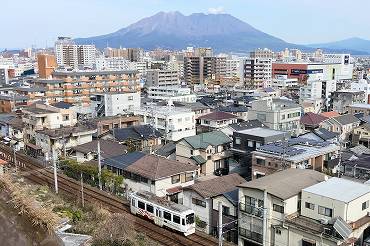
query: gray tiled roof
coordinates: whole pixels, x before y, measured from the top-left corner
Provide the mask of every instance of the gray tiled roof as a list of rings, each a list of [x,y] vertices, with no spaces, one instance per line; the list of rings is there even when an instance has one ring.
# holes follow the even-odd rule
[[[227,135],[220,131],[215,131],[211,132],[203,133],[201,134],[184,138],[183,137],[183,141],[185,141],[191,146],[195,149],[206,148],[210,145],[212,146],[216,146],[228,143],[232,142],[231,141],[231,140]]]
[[[360,120],[358,118],[351,114],[346,114],[344,115],[338,116],[334,118],[333,119],[337,121],[339,124],[344,125],[350,124],[353,123],[360,122]]]
[[[236,173],[233,174],[231,174],[203,181],[198,182],[193,185],[184,188],[184,190],[192,190],[196,192],[200,195],[205,198],[209,198],[217,196],[227,192],[235,190],[236,187],[246,181],[240,175]]]
[[[248,182],[239,185],[239,187],[242,187],[260,190],[262,191],[266,190],[270,194],[284,200],[294,196],[301,192],[301,190],[325,180],[325,174],[313,170],[305,169],[297,169],[291,168],[286,170],[277,172],[267,176]]]

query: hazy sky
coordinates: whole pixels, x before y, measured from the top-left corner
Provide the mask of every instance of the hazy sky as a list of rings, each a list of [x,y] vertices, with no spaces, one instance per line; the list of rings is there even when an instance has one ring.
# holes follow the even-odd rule
[[[1,0],[0,7],[0,48],[8,48],[29,47],[34,44],[38,47],[51,46],[55,40],[57,36],[85,37],[110,33],[126,26],[140,19],[154,14],[160,11],[179,11],[187,15],[193,13],[228,13],[250,24],[260,30],[283,39],[288,42],[303,44],[310,43],[334,41],[351,37],[358,37],[370,39],[370,0],[364,0],[219,0]]]

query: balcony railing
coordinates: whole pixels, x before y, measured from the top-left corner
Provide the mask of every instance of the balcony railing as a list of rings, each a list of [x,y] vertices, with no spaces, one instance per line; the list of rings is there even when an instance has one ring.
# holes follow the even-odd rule
[[[251,215],[261,218],[263,218],[263,208],[257,208],[254,206],[242,203],[239,203],[239,207],[240,211],[244,212]]]

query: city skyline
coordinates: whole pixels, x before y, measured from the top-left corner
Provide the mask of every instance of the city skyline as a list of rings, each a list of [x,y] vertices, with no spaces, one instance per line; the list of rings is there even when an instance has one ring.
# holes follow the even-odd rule
[[[250,0],[246,1],[238,0],[229,1],[221,0],[196,2],[192,0],[188,1],[149,0],[137,1],[116,1],[110,0],[106,1],[94,0],[90,1],[84,0],[77,1],[67,0],[62,2],[41,0],[33,1],[18,0],[14,1],[5,0],[3,6],[3,13],[0,17],[0,22],[7,23],[12,20],[11,24],[1,26],[2,33],[6,33],[0,41],[0,48],[21,48],[34,46],[39,47],[52,46],[57,36],[86,37],[110,33],[127,26],[141,19],[162,11],[178,11],[186,15],[194,13],[226,13],[234,16],[262,31],[291,43],[302,44],[318,43],[336,41],[348,38],[355,37],[370,39],[370,34],[362,31],[370,28],[370,17],[356,13],[347,11],[354,6],[361,6],[361,10],[370,8],[370,2],[364,0],[344,1],[328,1],[308,0],[300,1],[298,6],[295,0],[286,0],[275,2],[264,0],[258,1]],[[62,17],[68,14],[68,18],[56,18],[56,13]]]

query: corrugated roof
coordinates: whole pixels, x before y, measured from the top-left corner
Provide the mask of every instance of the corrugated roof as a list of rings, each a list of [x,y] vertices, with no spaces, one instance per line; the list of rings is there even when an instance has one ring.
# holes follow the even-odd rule
[[[326,181],[311,186],[304,189],[303,190],[310,193],[329,198],[347,203],[356,199],[366,194],[370,193],[370,186],[360,183],[344,179],[333,177]]]
[[[277,172],[267,176],[248,182],[239,185],[239,187],[246,188],[257,189],[262,191],[266,190],[270,194],[279,198],[285,200],[296,195],[301,192],[302,189],[309,187],[313,185],[321,182],[325,180],[325,174],[313,170],[305,169],[297,169],[291,168],[286,170]]]
[[[220,131],[214,131],[210,132],[204,133],[198,135],[187,137],[183,139],[185,141],[195,149],[203,149],[208,147],[209,145],[214,146],[225,144],[231,142],[231,140],[227,135]]]
[[[246,179],[242,178],[239,174],[233,173],[235,174],[231,174],[203,181],[198,182],[193,185],[184,188],[184,190],[192,190],[196,192],[200,195],[205,198],[209,198],[217,196],[227,192],[235,190],[236,187],[246,181],[244,180]]]
[[[331,118],[339,116],[339,113],[335,111],[331,111],[327,112],[322,112],[321,115],[328,118]]]

